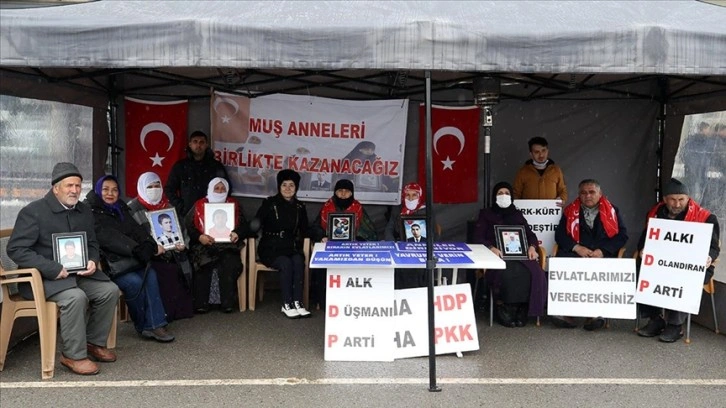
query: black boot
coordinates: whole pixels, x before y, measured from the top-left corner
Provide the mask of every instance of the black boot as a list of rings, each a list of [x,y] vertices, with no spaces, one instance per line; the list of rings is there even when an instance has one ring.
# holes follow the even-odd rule
[[[498,322],[503,326],[508,327],[516,327],[515,318],[516,308],[512,305],[504,304],[496,305],[496,314]]]
[[[522,303],[517,305],[517,310],[516,314],[515,323],[516,327],[523,327],[527,324],[528,316],[528,304],[524,303]]]

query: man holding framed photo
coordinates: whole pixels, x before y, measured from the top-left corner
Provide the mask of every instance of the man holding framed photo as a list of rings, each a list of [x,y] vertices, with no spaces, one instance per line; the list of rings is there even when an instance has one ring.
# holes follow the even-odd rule
[[[104,273],[96,272],[99,259],[99,246],[94,229],[94,220],[90,208],[80,201],[82,175],[72,163],[57,163],[52,170],[52,188],[43,198],[32,202],[23,208],[18,215],[7,249],[8,256],[21,268],[37,268],[42,276],[46,299],[58,303],[60,314],[60,333],[62,341],[62,351],[60,363],[76,374],[87,375],[97,374],[100,370],[96,363],[88,359],[89,355],[102,362],[113,362],[117,358],[114,352],[106,348],[107,341],[119,295],[119,289]],[[72,274],[59,262],[53,259],[53,234],[84,231],[87,237],[88,259],[85,269]],[[29,285],[20,284],[19,289],[24,298],[32,299]]]

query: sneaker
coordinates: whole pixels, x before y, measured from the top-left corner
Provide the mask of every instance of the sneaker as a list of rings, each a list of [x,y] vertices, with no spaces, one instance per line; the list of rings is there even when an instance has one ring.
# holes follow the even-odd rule
[[[307,310],[306,310],[301,301],[295,301],[294,300],[293,305],[295,309],[301,318],[309,317],[312,313]]]
[[[287,317],[291,319],[299,318],[300,314],[296,308],[292,305],[288,303],[284,303],[281,309],[281,312]]]
[[[659,316],[650,319],[646,326],[639,328],[638,335],[642,337],[653,337],[658,336],[662,332],[666,325],[664,320]]]
[[[668,324],[663,331],[659,338],[660,342],[672,343],[683,337],[684,334],[682,329],[682,325],[674,325]]]

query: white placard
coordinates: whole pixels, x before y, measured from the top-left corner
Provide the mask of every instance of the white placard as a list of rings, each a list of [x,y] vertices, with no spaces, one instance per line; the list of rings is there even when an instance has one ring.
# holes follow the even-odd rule
[[[325,349],[324,355],[325,361],[392,361],[394,357],[394,345],[391,341],[392,337],[395,311],[393,305],[393,269],[362,269],[328,269],[326,280],[327,291],[326,296]]]
[[[470,284],[455,285],[435,286],[434,292],[435,344],[435,351],[437,355],[479,350],[479,342]],[[427,288],[395,290],[396,308],[394,343],[396,359],[428,355],[428,318]]]
[[[553,253],[555,241],[555,231],[561,218],[562,210],[557,204],[562,202],[562,200],[534,200],[530,199],[524,200],[513,200],[513,203],[523,214],[530,226],[533,232],[537,235],[540,245],[546,250],[549,256]]]
[[[599,316],[608,318],[631,319],[636,318],[636,303],[634,298],[636,286],[636,272],[634,259],[608,258],[561,258],[555,257],[550,259],[548,293],[548,315],[557,315],[591,317]]]
[[[699,312],[707,261],[711,240],[713,224],[671,220],[667,219],[651,218],[648,223],[640,273],[637,287],[636,300],[641,303],[694,314]]]

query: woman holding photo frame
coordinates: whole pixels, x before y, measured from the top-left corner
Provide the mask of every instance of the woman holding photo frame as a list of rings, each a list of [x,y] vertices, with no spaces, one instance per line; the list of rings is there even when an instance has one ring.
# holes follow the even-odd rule
[[[536,236],[531,230],[521,211],[512,204],[512,186],[505,182],[499,182],[492,188],[492,206],[481,210],[474,230],[474,243],[486,245],[495,255],[505,259],[506,270],[487,270],[485,277],[494,297],[497,321],[505,327],[521,327],[525,325],[529,316],[541,316],[544,312],[547,292],[546,287],[546,275],[537,261],[539,256],[537,252],[538,240]],[[526,250],[520,246],[522,259],[509,260],[510,253],[505,250],[505,239],[511,235],[497,238],[496,233],[503,226],[522,226],[529,244]]]
[[[206,313],[209,309],[209,296],[213,273],[216,269],[219,281],[220,301],[221,310],[225,313],[231,313],[238,303],[236,296],[236,282],[243,269],[240,253],[245,238],[250,235],[248,224],[237,201],[229,196],[229,184],[227,180],[217,176],[209,182],[206,197],[198,200],[185,218],[190,240],[190,246],[191,258],[194,265],[194,277],[193,287],[195,312],[200,313]],[[232,208],[234,227],[223,242],[219,242],[212,236],[207,233],[211,225],[205,225],[209,219],[213,219],[213,214],[207,214],[211,205],[221,204],[226,202]]]
[[[118,180],[113,176],[107,175],[101,177],[96,183],[94,189],[87,194],[85,202],[91,207],[94,218],[94,227],[101,251],[101,258],[104,271],[122,291],[136,330],[142,337],[162,342],[171,342],[176,338],[165,329],[168,324],[164,307],[161,299],[156,272],[150,264],[153,257],[160,254],[164,251],[143,227],[135,221],[127,204],[120,199]],[[115,274],[111,264],[126,262],[134,265],[134,269],[126,269]]]
[[[184,241],[185,232],[177,217],[175,210],[163,193],[162,184],[159,176],[153,172],[142,173],[137,182],[137,197],[128,203],[134,219],[155,237],[158,244],[165,248],[163,252],[152,259],[152,266],[157,273],[160,293],[167,315],[167,321],[193,317],[193,312],[191,288],[192,270]],[[152,227],[152,222],[161,225],[161,233],[157,235]]]

